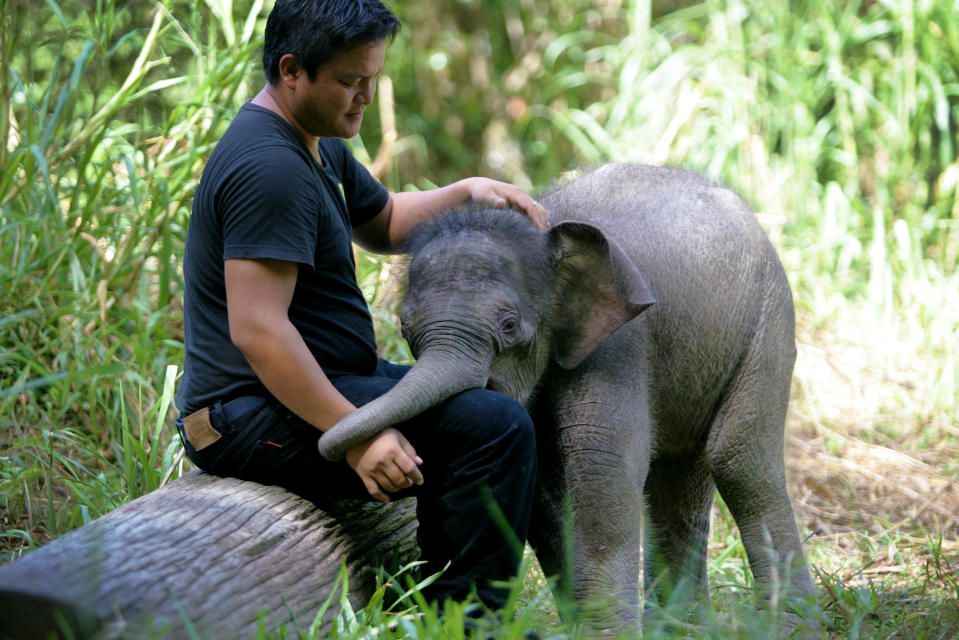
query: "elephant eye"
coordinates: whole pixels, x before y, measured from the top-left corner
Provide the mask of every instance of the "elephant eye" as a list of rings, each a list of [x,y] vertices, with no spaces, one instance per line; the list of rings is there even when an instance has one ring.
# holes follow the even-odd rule
[[[520,329],[520,323],[518,315],[513,311],[507,311],[500,316],[499,323],[499,332],[504,341],[509,342],[516,337]]]

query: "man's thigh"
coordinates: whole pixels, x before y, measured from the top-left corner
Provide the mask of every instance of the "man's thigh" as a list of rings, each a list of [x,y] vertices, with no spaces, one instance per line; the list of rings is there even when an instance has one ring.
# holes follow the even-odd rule
[[[355,406],[361,406],[383,395],[395,386],[410,368],[409,366],[397,365],[381,360],[372,376],[351,375],[332,377],[331,381],[335,388]]]

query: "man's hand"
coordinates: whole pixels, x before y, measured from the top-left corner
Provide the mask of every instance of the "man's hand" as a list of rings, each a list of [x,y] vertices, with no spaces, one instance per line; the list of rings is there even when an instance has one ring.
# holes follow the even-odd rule
[[[407,439],[395,428],[388,428],[377,435],[353,447],[346,452],[345,457],[348,463],[360,477],[370,495],[375,499],[382,502],[389,502],[388,492],[394,492],[411,487],[413,484],[422,485],[424,480],[418,466],[423,462]]]
[[[526,213],[536,227],[542,230],[548,228],[548,217],[546,209],[524,190],[514,185],[486,178],[475,177],[470,179],[469,191],[471,200],[478,203],[484,203],[497,208],[504,208],[510,206]]]
[[[537,228],[544,230],[548,228],[548,214],[544,207],[522,189],[514,185],[481,177],[474,177],[461,180],[445,187],[424,191],[412,191],[392,194],[384,208],[370,221],[354,229],[353,239],[366,249],[378,252],[396,251],[404,245],[418,224],[431,220],[436,213],[469,202],[475,202],[498,208],[512,207],[525,213]]]

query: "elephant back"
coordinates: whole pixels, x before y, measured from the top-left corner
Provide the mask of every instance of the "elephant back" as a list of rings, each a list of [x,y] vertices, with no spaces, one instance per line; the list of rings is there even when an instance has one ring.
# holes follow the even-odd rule
[[[550,213],[551,224],[569,220],[587,222],[597,226],[622,247],[645,279],[656,303],[624,328],[637,357],[664,398],[682,398],[690,388],[716,390],[693,403],[679,403],[662,411],[685,413],[675,419],[691,423],[707,421],[711,407],[750,349],[761,348],[790,363],[795,357],[793,298],[784,271],[771,243],[743,200],[733,192],[696,173],[679,169],[623,163],[607,165],[572,181],[540,198]]]

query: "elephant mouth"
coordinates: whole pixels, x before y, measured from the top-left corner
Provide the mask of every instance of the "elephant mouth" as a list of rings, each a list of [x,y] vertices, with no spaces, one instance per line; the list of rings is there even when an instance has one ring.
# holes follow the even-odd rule
[[[486,389],[492,391],[505,395],[521,403],[525,403],[528,394],[524,394],[518,390],[512,385],[500,379],[490,377],[485,386]]]

